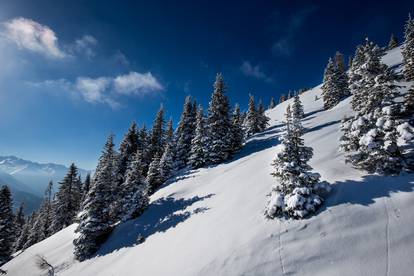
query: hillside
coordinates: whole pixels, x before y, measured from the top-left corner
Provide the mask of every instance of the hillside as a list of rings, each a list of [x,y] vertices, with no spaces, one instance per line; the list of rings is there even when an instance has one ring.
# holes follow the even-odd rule
[[[240,153],[227,163],[182,174],[165,185],[151,197],[151,206],[140,218],[120,224],[93,259],[79,263],[72,257],[75,224],[31,247],[2,267],[8,271],[8,275],[41,275],[35,264],[35,255],[44,255],[56,268],[57,275],[386,275],[407,275],[412,269],[412,259],[414,255],[414,238],[412,234],[414,227],[414,175],[406,174],[396,177],[368,175],[345,164],[343,155],[338,151],[340,133],[339,129],[340,121],[344,116],[352,114],[349,97],[331,110],[323,111],[320,86],[301,94],[306,116],[303,121],[307,130],[304,136],[305,142],[315,150],[310,165],[334,188],[317,215],[300,221],[266,220],[263,214],[267,196],[276,180],[269,174],[282,130],[283,115],[289,101],[280,104],[266,114],[271,118],[269,129],[252,137]],[[398,48],[384,56],[384,62],[393,66],[399,65],[401,58]],[[146,239],[142,244],[136,244],[140,234]]]

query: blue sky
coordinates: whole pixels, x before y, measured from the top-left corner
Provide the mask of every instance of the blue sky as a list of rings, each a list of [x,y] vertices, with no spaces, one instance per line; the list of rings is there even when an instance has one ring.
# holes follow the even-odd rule
[[[362,1],[346,1],[334,3],[287,1],[103,1],[1,0],[0,5],[0,155],[10,154],[36,161],[68,164],[74,162],[87,169],[93,169],[106,137],[112,131],[119,141],[132,121],[150,126],[154,115],[162,102],[168,116],[178,121],[185,95],[191,95],[206,107],[210,97],[215,74],[222,71],[229,87],[228,94],[233,104],[237,102],[245,109],[249,92],[268,103],[271,96],[276,97],[290,89],[315,86],[321,82],[324,68],[329,56],[339,50],[347,56],[353,53],[356,46],[366,35],[381,45],[386,44],[392,32],[402,39],[403,25],[409,12],[413,12],[411,1]]]

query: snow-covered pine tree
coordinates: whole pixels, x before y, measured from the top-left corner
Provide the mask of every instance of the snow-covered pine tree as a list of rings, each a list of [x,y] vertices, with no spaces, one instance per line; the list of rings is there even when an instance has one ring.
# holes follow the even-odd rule
[[[329,190],[328,186],[319,182],[320,175],[316,173],[311,173],[312,168],[307,164],[313,154],[312,148],[305,146],[299,131],[294,128],[301,125],[300,120],[291,116],[290,108],[288,108],[286,114],[286,132],[283,137],[282,144],[276,158],[272,164],[274,168],[272,175],[278,179],[279,184],[273,188],[266,210],[266,215],[270,218],[279,217],[285,215],[292,218],[300,219],[314,212],[322,203],[323,199],[321,195]]]
[[[121,187],[121,194],[120,198],[121,202],[120,207],[120,212],[122,220],[126,220],[134,218],[138,216],[145,210],[148,205],[149,201],[148,191],[149,185],[145,178],[142,174],[142,164],[139,150],[134,156],[130,165],[127,170],[125,180]]]
[[[398,40],[396,36],[392,33],[388,44],[388,50],[394,49],[394,48],[398,47]]]
[[[406,81],[413,81],[414,79],[414,19],[411,18],[410,14],[409,17],[407,21],[405,26],[404,41],[402,52],[403,60],[403,66],[404,64],[403,70],[404,76]]]
[[[229,100],[225,94],[226,88],[223,76],[219,73],[216,77],[214,85],[214,91],[212,94],[208,112],[207,126],[209,139],[209,144],[208,161],[211,163],[216,164],[228,159],[231,154],[231,148],[232,144],[231,133],[229,130],[231,128]]]
[[[204,112],[202,106],[200,105],[197,112],[196,120],[196,124],[195,135],[191,142],[191,148],[190,155],[188,163],[193,168],[199,168],[206,164],[206,157],[208,149],[206,147],[206,132]]]
[[[258,108],[257,111],[258,127],[260,132],[265,130],[267,128],[270,118],[268,118],[265,114],[265,109],[263,105],[262,100],[259,100]]]
[[[174,142],[174,135],[173,120],[171,119],[167,122],[167,126],[165,134],[165,144],[171,144],[171,146]]]
[[[14,252],[16,252],[19,250],[23,249],[23,248],[27,241],[29,233],[29,230],[31,225],[28,219],[27,223],[24,224],[20,232],[20,234],[17,238],[16,242],[14,244]]]
[[[116,166],[117,154],[114,148],[113,135],[110,135],[107,140],[97,166],[92,184],[84,202],[82,211],[79,215],[79,224],[75,232],[81,233],[73,242],[75,246],[74,252],[75,258],[81,261],[92,256],[98,249],[100,245],[106,238],[112,229],[112,224],[113,220],[110,216],[110,210],[109,206],[113,198],[112,193],[113,187],[117,180],[116,175]]]
[[[281,96],[279,98],[279,104],[285,101],[286,99],[286,98],[285,94],[281,94]]]
[[[411,85],[411,86],[408,91],[404,96],[403,106],[403,110],[404,114],[408,117],[412,117],[414,114],[414,85]]]
[[[336,72],[335,65],[331,57],[329,60],[324,72],[323,82],[322,89],[322,94],[324,103],[324,107],[325,109],[329,109],[336,105],[338,101],[338,91],[336,77]]]
[[[244,131],[242,114],[241,113],[239,104],[236,104],[232,115],[232,152],[237,152],[242,148],[244,141],[245,134]]]
[[[60,183],[58,192],[56,194],[56,198],[54,202],[54,215],[53,219],[52,228],[53,233],[57,232],[73,223],[80,208],[81,202],[83,198],[82,188],[82,184],[79,180],[78,175],[78,170],[74,163],[72,163],[69,168],[68,172],[64,178]]]
[[[292,97],[292,92],[293,91],[289,90],[287,95],[287,99],[291,99]]]
[[[343,54],[338,51],[337,51],[335,55],[335,62],[336,78],[338,89],[339,94],[338,97],[338,102],[344,99],[350,95],[348,77],[345,65],[344,57]]]
[[[173,143],[169,143],[165,145],[165,148],[163,154],[160,159],[159,169],[162,182],[165,182],[174,172],[176,166],[174,161],[173,150]]]
[[[268,109],[272,109],[276,106],[276,102],[273,96],[272,96],[270,100],[270,102],[268,108]]]
[[[295,95],[294,98],[291,110],[292,114],[292,116],[300,120],[304,118],[304,111],[303,106],[300,99],[299,95]]]
[[[15,223],[16,234],[17,239],[20,235],[23,228],[26,223],[26,221],[24,213],[24,203],[21,203],[17,212],[15,216],[14,225]]]
[[[165,144],[165,131],[164,108],[162,104],[154,120],[151,136],[150,141],[151,160],[155,155],[161,156],[163,152]]]
[[[190,153],[191,147],[191,141],[194,136],[194,124],[195,118],[191,116],[193,116],[193,109],[191,97],[187,95],[184,105],[180,120],[177,128],[176,135],[176,164],[178,169],[185,167],[187,164]]]
[[[160,171],[160,156],[156,155],[153,159],[149,166],[148,173],[146,179],[149,185],[149,194],[153,194],[156,190],[163,182],[163,180]]]
[[[150,136],[147,129],[145,125],[143,125],[139,132],[139,139],[138,150],[140,150],[142,154],[143,174],[145,177],[147,174],[148,168],[151,161],[150,140]]]
[[[244,125],[245,133],[246,137],[248,137],[260,131],[259,126],[258,111],[257,113],[254,97],[253,95],[249,95],[249,101],[248,110],[245,117],[243,125]]]
[[[54,182],[50,181],[45,191],[44,199],[34,222],[31,229],[29,230],[26,242],[23,246],[24,249],[29,247],[34,244],[40,242],[54,233],[52,227],[53,212],[52,207],[52,197],[53,183]]]
[[[82,188],[83,194],[83,196],[82,203],[86,197],[86,196],[89,191],[91,184],[91,178],[90,173],[87,173],[87,174],[84,181]]]
[[[14,225],[14,217],[12,211],[12,197],[9,187],[5,185],[0,188],[0,265],[1,265],[10,260],[13,249],[13,244],[15,240]]]
[[[118,185],[120,185],[124,182],[125,174],[134,155],[137,152],[138,148],[139,139],[138,134],[137,124],[133,121],[130,126],[121,143],[119,149],[119,155],[118,172],[119,180]]]

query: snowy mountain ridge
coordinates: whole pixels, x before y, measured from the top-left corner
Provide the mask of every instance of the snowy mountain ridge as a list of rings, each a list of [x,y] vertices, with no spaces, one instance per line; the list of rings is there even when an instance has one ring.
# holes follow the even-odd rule
[[[304,220],[267,220],[263,214],[269,192],[277,180],[270,175],[272,170],[271,163],[275,156],[283,128],[284,113],[291,99],[266,112],[271,119],[269,128],[248,140],[244,148],[231,160],[219,165],[186,172],[169,181],[151,197],[151,204],[142,216],[119,225],[93,258],[80,262],[74,260],[72,240],[78,235],[74,232],[75,224],[28,248],[2,267],[11,275],[43,275],[36,265],[36,255],[42,255],[54,266],[57,275],[409,275],[412,268],[412,259],[414,255],[414,238],[412,234],[414,227],[414,175],[404,173],[397,177],[391,176],[369,175],[346,164],[343,155],[339,150],[340,121],[343,117],[352,115],[349,97],[330,110],[323,110],[320,85],[300,95],[305,111],[303,122],[306,132],[304,136],[305,144],[313,148],[314,154],[310,164],[332,187],[332,191],[317,214]],[[382,59],[391,67],[401,63],[400,49],[393,49]]]

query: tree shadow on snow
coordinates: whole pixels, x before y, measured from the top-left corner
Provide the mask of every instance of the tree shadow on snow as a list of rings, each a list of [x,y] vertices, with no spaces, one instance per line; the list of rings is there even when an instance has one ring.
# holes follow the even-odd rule
[[[193,215],[207,211],[210,208],[202,207],[190,211],[186,209],[196,203],[211,198],[215,194],[210,194],[202,197],[196,196],[189,199],[174,199],[173,194],[167,197],[159,199],[151,203],[147,210],[139,217],[119,225],[113,232],[97,253],[97,256],[102,256],[126,247],[131,247],[146,241],[144,240],[153,234],[165,232],[170,229],[176,227],[179,223],[183,222]]]
[[[326,127],[328,127],[332,125],[337,124],[342,121],[340,120],[335,120],[333,121],[332,121],[319,125],[316,126],[311,128],[307,128],[305,129],[305,133],[307,133],[320,130]]]
[[[318,213],[322,212],[330,207],[331,207],[343,204],[353,204],[365,206],[368,206],[374,203],[376,199],[383,197],[390,197],[392,193],[406,192],[410,192],[414,191],[414,174],[403,173],[399,176],[367,175],[360,181],[349,180],[337,182],[331,185],[332,189],[331,193],[327,196],[326,200],[322,207]]]

